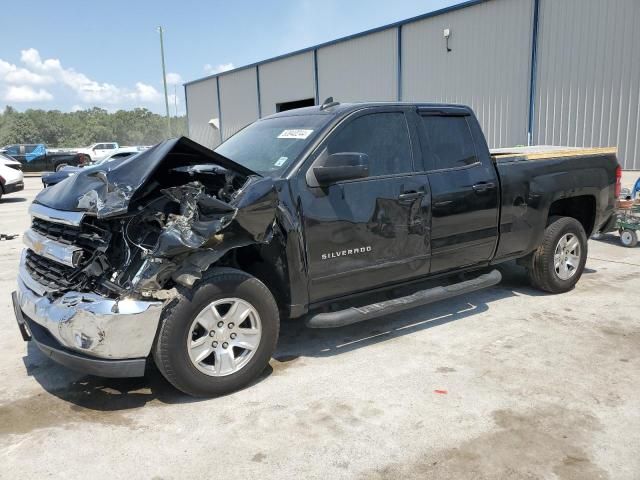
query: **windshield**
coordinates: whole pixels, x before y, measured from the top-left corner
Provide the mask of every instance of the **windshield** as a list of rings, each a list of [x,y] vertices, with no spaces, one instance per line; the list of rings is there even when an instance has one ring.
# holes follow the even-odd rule
[[[329,120],[330,116],[320,115],[299,116],[279,117],[255,122],[237,133],[215,149],[216,152],[262,175],[271,176],[276,176],[297,160],[304,149],[318,134]]]

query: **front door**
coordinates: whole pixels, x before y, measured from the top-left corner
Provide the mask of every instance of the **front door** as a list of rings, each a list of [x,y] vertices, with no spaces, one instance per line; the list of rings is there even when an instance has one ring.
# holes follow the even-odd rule
[[[369,177],[339,182],[328,187],[309,187],[304,178],[305,170],[298,176],[309,279],[310,302],[314,302],[402,281],[415,276],[427,275],[429,268],[429,234],[430,197],[427,176],[414,174],[414,157],[420,155],[415,127],[408,122],[403,108],[390,107],[383,109],[368,109],[351,115],[317,148],[317,153],[307,164],[310,169],[320,155],[350,152],[365,153],[369,160]]]

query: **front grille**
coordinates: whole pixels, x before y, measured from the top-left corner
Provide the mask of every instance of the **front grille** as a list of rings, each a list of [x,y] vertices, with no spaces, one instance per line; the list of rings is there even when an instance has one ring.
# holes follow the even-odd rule
[[[40,255],[35,252],[38,245],[34,242],[33,251],[29,248],[26,252],[24,260],[24,267],[33,280],[39,283],[49,291],[59,294],[69,290],[80,290],[86,287],[92,275],[82,272],[91,270],[91,266],[100,253],[108,250],[112,235],[107,224],[101,224],[96,218],[86,218],[84,214],[73,212],[62,212],[34,204],[32,208],[32,220],[31,231],[59,244],[80,248],[82,252],[77,268],[66,265]],[[68,217],[71,224],[61,222]],[[55,254],[50,258],[57,258]],[[58,217],[63,220],[57,221]]]
[[[32,227],[33,230],[48,238],[64,244],[78,246],[90,254],[98,248],[105,245],[108,241],[107,234],[89,225],[77,226],[63,224],[53,222],[39,218],[33,218]]]
[[[32,250],[27,250],[25,261],[25,266],[30,276],[39,283],[45,287],[52,290],[67,290],[72,289],[87,279],[84,273],[79,273],[77,269],[63,265],[54,261],[47,259],[36,254]]]

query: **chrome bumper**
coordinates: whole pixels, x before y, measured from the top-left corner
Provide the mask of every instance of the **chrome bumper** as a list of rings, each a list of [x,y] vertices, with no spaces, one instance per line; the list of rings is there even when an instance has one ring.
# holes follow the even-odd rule
[[[104,359],[127,359],[145,357],[150,353],[163,305],[161,301],[141,301],[127,298],[114,300],[91,293],[69,292],[52,301],[43,295],[46,289],[32,278],[27,271],[22,260],[19,270],[18,287],[16,300],[22,313],[34,322],[43,327],[64,347],[92,357]]]

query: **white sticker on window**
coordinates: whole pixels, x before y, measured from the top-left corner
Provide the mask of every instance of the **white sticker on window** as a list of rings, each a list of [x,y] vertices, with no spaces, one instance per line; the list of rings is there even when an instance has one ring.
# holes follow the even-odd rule
[[[279,167],[280,167],[285,164],[288,159],[288,157],[281,156],[274,164],[274,166]]]
[[[314,131],[310,129],[287,129],[282,131],[282,133],[276,138],[285,139],[305,139]]]

